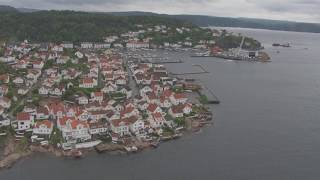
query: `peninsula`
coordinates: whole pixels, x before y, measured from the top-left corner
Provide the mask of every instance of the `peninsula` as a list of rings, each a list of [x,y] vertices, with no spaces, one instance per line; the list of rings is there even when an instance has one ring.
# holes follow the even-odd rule
[[[164,64],[169,63],[183,63],[183,60],[172,60],[165,57],[157,57],[153,52],[159,50],[168,51],[196,52],[218,47],[225,50],[238,47],[242,40],[242,36],[233,34],[224,30],[204,29],[185,22],[165,18],[143,17],[116,17],[98,14],[90,14],[79,12],[53,12],[22,13],[10,12],[0,18],[8,21],[0,21],[1,36],[0,60],[0,143],[2,154],[0,162],[0,168],[6,168],[12,166],[14,162],[35,152],[42,152],[69,157],[82,157],[85,152],[92,150],[99,152],[115,152],[119,153],[134,152],[150,147],[155,148],[163,141],[179,138],[183,132],[190,132],[197,131],[206,124],[211,124],[213,115],[207,105],[211,102],[218,103],[218,100],[211,100],[205,92],[204,87],[190,79],[180,78],[173,73],[168,72]],[[255,51],[261,49],[261,44],[248,36],[242,47],[250,51]],[[78,22],[76,30],[69,24]],[[14,22],[15,26],[8,26],[9,21],[20,21]],[[51,21],[42,21],[41,18],[49,18]],[[46,23],[41,25],[34,26],[35,23]],[[47,33],[46,28],[50,28],[51,33]]]

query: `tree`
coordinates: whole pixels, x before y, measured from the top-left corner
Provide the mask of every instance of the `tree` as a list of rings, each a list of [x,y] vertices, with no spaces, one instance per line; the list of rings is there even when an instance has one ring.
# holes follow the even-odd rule
[[[51,145],[57,145],[58,143],[62,143],[64,140],[62,136],[62,132],[56,127],[54,127],[52,133],[50,137],[49,142]]]

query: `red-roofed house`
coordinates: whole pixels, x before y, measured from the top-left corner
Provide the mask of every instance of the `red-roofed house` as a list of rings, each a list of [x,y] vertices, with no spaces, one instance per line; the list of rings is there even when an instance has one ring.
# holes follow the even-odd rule
[[[73,118],[64,117],[59,119],[57,124],[59,129],[62,131],[62,134],[65,139],[65,140],[69,141],[70,140],[79,140],[83,141],[91,139],[91,135],[89,133],[89,126],[87,122],[78,120],[74,118]]]
[[[21,113],[18,113],[16,118],[18,123],[18,127],[16,128],[20,131],[23,131],[31,129],[32,124],[33,126],[34,121],[33,116],[29,113],[23,112],[19,112]]]
[[[152,92],[151,93],[147,93],[146,99],[148,103],[158,103],[158,99],[156,95]]]
[[[10,78],[8,74],[3,74],[1,75],[0,76],[0,82],[5,83],[9,83]]]
[[[162,114],[157,112],[158,113],[154,113],[150,116],[149,121],[152,128],[158,128],[164,125],[166,121]]]
[[[97,86],[98,84],[97,85],[97,80],[93,78],[86,78],[82,79],[79,85],[80,88],[93,88]]]
[[[101,103],[103,101],[104,97],[103,92],[99,92],[101,91],[97,92],[92,92],[91,95],[91,101],[97,101]]]
[[[186,103],[185,105],[184,103],[184,107],[183,110],[184,114],[190,114],[192,111],[192,104],[188,103]]]
[[[112,120],[111,123],[111,130],[115,133],[120,135],[121,136],[127,135],[130,134],[129,127],[130,123],[127,121],[125,121],[121,119],[116,119],[118,120]]]
[[[160,97],[160,107],[165,108],[170,108],[172,104],[171,103],[169,99],[170,98],[166,98],[164,95]]]
[[[36,122],[34,127],[33,128],[33,134],[40,135],[45,135],[50,136],[53,130],[53,128],[54,124],[50,121],[49,120],[46,120],[42,121],[38,121]]]
[[[35,118],[41,120],[50,118],[49,117],[49,112],[47,108],[43,107],[37,107],[36,109]]]
[[[139,115],[139,111],[134,107],[126,107],[125,109],[120,112],[121,119],[122,118],[127,118],[133,116],[137,116]]]
[[[173,105],[184,104],[187,102],[187,98],[185,94],[183,93],[175,93],[170,96],[170,100]]]
[[[183,117],[184,114],[190,114],[192,111],[192,105],[189,103],[185,103],[187,104],[181,104],[174,106],[173,106],[169,109],[169,113],[172,117],[176,118],[179,117]]]
[[[63,117],[63,116],[65,112],[65,107],[63,103],[64,102],[52,102],[54,103],[50,103],[47,105],[46,106],[48,110],[50,115],[54,117],[52,118],[59,118]]]
[[[79,97],[78,97],[77,101],[78,99],[78,104],[81,105],[85,105],[89,103],[89,100],[87,96],[83,95],[82,95]]]
[[[162,113],[162,109],[156,104],[149,104],[148,108],[147,109],[147,110],[149,114],[156,113]]]

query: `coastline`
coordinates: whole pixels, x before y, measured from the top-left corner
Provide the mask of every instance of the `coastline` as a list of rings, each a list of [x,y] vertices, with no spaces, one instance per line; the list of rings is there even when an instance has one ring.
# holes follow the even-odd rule
[[[148,142],[136,141],[130,144],[131,147],[136,147],[136,150],[129,151],[126,145],[122,144],[108,143],[102,143],[92,148],[81,149],[80,151],[84,154],[83,158],[87,158],[84,156],[93,152],[100,154],[104,154],[107,153],[113,155],[129,154],[134,153],[139,153],[149,149],[153,149],[158,147],[159,143],[175,140],[187,134],[191,134],[199,132],[204,126],[213,124],[212,119],[205,122],[199,121],[191,122],[190,127],[186,130],[182,131],[179,135],[173,135],[161,138],[156,142]],[[52,145],[44,146],[32,144],[28,144],[23,151],[17,152],[17,148],[19,145],[12,136],[8,137],[3,153],[0,157],[0,170],[8,169],[12,168],[15,164],[23,159],[31,156],[37,153],[42,153],[55,156],[57,158],[71,158],[76,159],[80,157],[75,157],[71,150],[66,151],[56,147]]]

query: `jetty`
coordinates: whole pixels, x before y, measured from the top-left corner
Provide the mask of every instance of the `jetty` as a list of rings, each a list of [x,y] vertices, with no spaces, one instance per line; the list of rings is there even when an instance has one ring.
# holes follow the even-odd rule
[[[202,74],[206,74],[211,73],[205,69],[202,65],[198,64],[192,64],[192,66],[196,66],[200,68],[202,70],[199,72],[191,72],[177,73],[169,73],[172,75],[191,75]]]
[[[207,102],[210,104],[220,104],[220,100],[218,98],[211,89],[210,89],[203,85],[202,87],[203,87],[202,89],[198,91],[198,94],[201,96],[206,96],[207,98]]]
[[[154,61],[151,63],[156,64],[163,64],[178,63],[185,63],[181,60],[166,60],[162,61]]]

